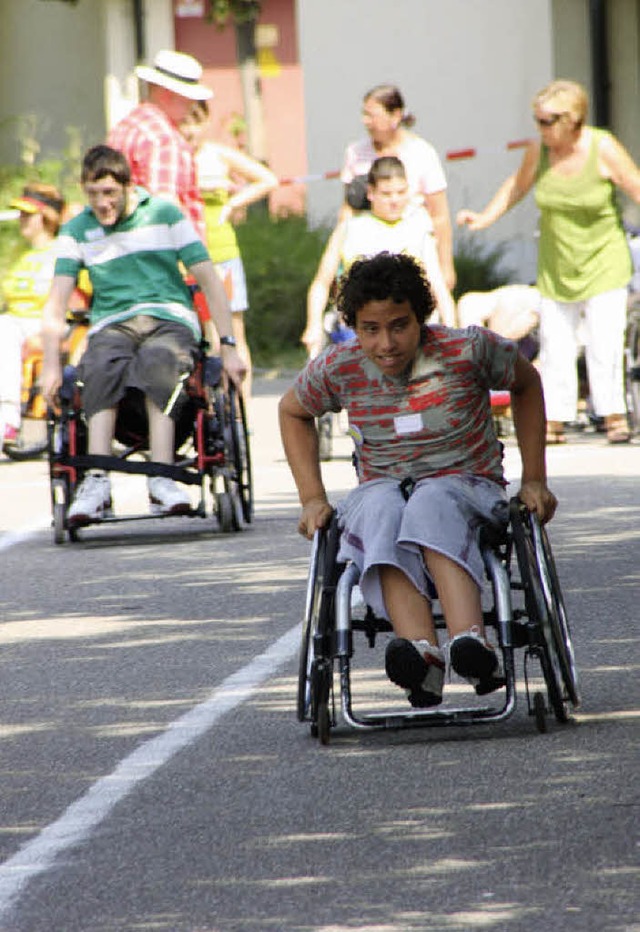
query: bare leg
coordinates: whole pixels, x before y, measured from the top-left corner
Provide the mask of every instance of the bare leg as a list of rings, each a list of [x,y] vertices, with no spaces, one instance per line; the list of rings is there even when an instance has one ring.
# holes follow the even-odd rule
[[[242,395],[246,405],[250,401],[252,389],[252,362],[249,348],[246,337],[244,318],[244,312],[232,312],[232,326],[233,334],[237,342],[237,349],[241,359],[245,362],[247,369],[242,388]]]
[[[379,566],[380,581],[384,602],[396,635],[409,640],[426,640],[436,647],[438,643],[430,602],[421,595],[407,576],[396,567],[389,565]]]
[[[104,409],[98,412],[89,419],[88,426],[88,453],[91,455],[110,455],[112,451],[112,442],[115,430],[117,408]]]
[[[149,422],[150,446],[150,454],[152,461],[167,464],[172,464],[174,460],[175,425],[173,420],[170,416],[166,415],[151,401],[147,397],[146,405]]]
[[[474,580],[461,566],[442,554],[425,548],[423,552],[425,562],[435,584],[450,638],[475,626],[480,635],[484,635],[480,590]]]

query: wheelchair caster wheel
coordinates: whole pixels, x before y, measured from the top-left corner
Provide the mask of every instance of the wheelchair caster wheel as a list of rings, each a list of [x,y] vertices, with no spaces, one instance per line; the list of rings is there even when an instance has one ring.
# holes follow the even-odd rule
[[[223,533],[230,533],[239,529],[238,518],[232,495],[227,492],[222,492],[216,494],[216,505],[217,517],[220,528]]]
[[[547,732],[547,711],[545,699],[543,693],[538,691],[533,694],[533,713],[535,717],[535,721],[538,732],[542,734]]]
[[[328,705],[325,701],[318,703],[317,714],[317,736],[321,744],[325,746],[329,744],[330,732],[330,717]]]
[[[52,505],[54,542],[57,546],[63,544],[65,540],[65,523],[67,507],[67,487],[65,482],[61,480],[54,480],[51,487],[52,497]]]
[[[65,507],[61,504],[56,504],[53,510],[54,542],[57,546],[63,544],[65,539],[64,519],[65,513]]]

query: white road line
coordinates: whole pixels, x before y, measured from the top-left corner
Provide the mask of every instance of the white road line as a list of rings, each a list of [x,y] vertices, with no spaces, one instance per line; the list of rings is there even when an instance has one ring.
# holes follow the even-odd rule
[[[26,526],[15,531],[6,532],[0,536],[0,552],[18,544],[26,541],[34,537],[51,526],[51,519],[44,521],[40,521],[30,526]]]
[[[204,701],[170,724],[164,732],[141,745],[121,761],[112,773],[100,779],[79,799],[65,810],[63,814],[22,847],[0,867],[0,921],[15,907],[24,887],[34,878],[50,869],[61,853],[87,839],[95,829],[110,813],[114,807],[172,758],[206,733],[219,719],[250,698],[264,682],[295,654],[299,646],[299,625],[290,630],[245,667],[230,676]]]

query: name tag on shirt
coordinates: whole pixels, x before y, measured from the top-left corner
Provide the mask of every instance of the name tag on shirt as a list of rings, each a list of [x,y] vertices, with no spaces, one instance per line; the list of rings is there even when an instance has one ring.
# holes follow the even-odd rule
[[[394,417],[394,424],[396,435],[407,435],[420,432],[423,428],[423,423],[421,415],[417,413],[407,415]]]

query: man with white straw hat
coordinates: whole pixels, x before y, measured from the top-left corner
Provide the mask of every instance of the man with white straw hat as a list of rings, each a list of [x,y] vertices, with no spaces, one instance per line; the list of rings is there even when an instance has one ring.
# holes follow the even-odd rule
[[[201,82],[203,68],[193,56],[170,50],[158,51],[152,65],[137,66],[135,70],[138,77],[148,84],[147,100],[137,106],[112,129],[108,137],[108,144],[125,155],[131,167],[132,182],[145,188],[153,194],[169,199],[181,207],[194,224],[204,241],[205,235],[203,202],[199,193],[194,153],[178,129],[194,100],[207,100],[213,96],[213,91]]]

